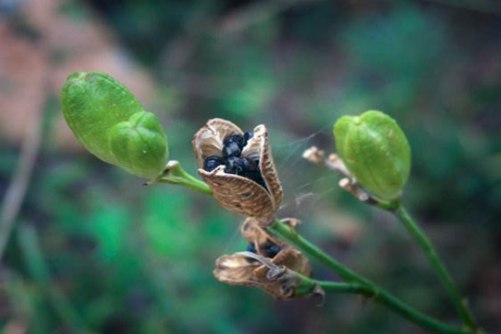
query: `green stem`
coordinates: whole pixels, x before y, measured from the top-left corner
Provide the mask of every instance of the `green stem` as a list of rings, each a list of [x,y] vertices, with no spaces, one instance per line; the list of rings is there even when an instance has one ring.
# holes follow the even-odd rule
[[[296,287],[296,289],[300,288],[306,293],[304,294],[310,293],[317,287],[321,287],[321,291],[325,292],[334,293],[345,293],[358,294],[372,297],[374,295],[374,291],[365,285],[361,285],[357,283],[353,283],[330,281],[324,281],[316,280],[307,276],[305,276],[299,273],[295,272],[294,275],[300,279],[300,283]]]
[[[460,293],[453,280],[429,239],[420,227],[416,223],[402,204],[393,212],[404,225],[420,246],[431,263],[441,282],[447,291],[465,325],[472,330],[479,329],[472,314],[467,305],[466,301],[462,298]]]
[[[171,160],[168,163],[163,173],[157,178],[150,183],[166,183],[171,184],[180,185],[204,194],[208,195],[212,195],[212,191],[210,187],[204,182],[196,178],[190,174],[186,172],[178,161]]]
[[[410,321],[426,329],[439,333],[465,334],[472,333],[469,329],[458,328],[439,321],[418,311],[391,294],[386,290],[341,264],[318,248],[318,247],[302,237],[296,231],[285,224],[276,221],[268,229],[270,233],[283,239],[287,240],[295,245],[304,252],[315,258],[333,271],[337,273],[349,283],[328,282],[316,281],[306,277],[303,279],[311,284],[317,284],[322,287],[325,291],[331,292],[348,293],[357,293],[370,297],[379,303],[386,306]],[[177,161],[170,161],[163,175],[152,182],[178,184],[208,195],[212,195],[212,191],[208,185],[202,181],[195,178],[186,172]],[[389,203],[380,207],[393,211],[396,207],[395,203]]]
[[[298,234],[295,230],[277,220],[276,222],[268,228],[272,234],[288,241],[338,274],[347,281],[353,285],[349,288],[344,288],[347,292],[360,293],[364,295],[369,296],[377,302],[386,306],[410,321],[426,329],[439,333],[461,333],[459,334],[472,333],[469,330],[455,327],[439,321],[418,311],[391,294],[391,293],[379,286],[349,269],[325,253],[316,246]],[[323,282],[319,281],[318,284],[327,291],[331,290],[334,292],[339,289],[339,285],[332,282]]]
[[[268,229],[271,233],[287,240],[293,243],[300,249],[314,257],[320,262],[338,274],[344,279],[351,282],[356,282],[365,285],[372,285],[370,281],[354,272],[325,253],[315,245],[304,238],[289,226],[278,221],[275,221]]]

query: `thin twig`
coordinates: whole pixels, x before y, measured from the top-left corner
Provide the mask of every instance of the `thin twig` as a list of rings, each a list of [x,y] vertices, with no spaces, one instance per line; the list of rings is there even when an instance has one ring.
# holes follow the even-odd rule
[[[271,234],[291,243],[304,253],[314,258],[340,276],[349,283],[353,283],[360,286],[361,291],[352,291],[357,293],[363,292],[378,302],[386,306],[410,321],[430,331],[438,333],[461,334],[475,333],[469,328],[462,328],[450,325],[438,320],[423,313],[411,306],[405,303],[385,289],[353,271],[325,253],[314,244],[302,237],[297,231],[276,220],[273,225],[269,226],[268,230]],[[330,285],[326,283],[316,282],[324,289],[328,291]]]

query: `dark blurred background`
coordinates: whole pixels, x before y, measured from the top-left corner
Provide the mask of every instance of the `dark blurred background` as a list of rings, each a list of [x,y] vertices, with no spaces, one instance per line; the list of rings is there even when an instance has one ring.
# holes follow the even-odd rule
[[[409,138],[413,153],[413,170],[403,199],[432,238],[484,328],[491,333],[501,333],[501,3],[496,0],[330,1],[298,0],[268,1],[0,0],[0,233],[0,250],[3,254],[0,272],[0,320],[4,333],[404,333],[425,332],[369,300],[350,295],[329,295],[321,308],[317,299],[278,303],[257,289],[227,286],[212,277],[215,258],[246,247],[237,230],[241,217],[227,213],[209,198],[170,186],[142,187],[142,181],[101,162],[82,149],[61,120],[58,94],[65,77],[73,71],[106,71],[125,83],[141,100],[145,107],[159,115],[167,131],[172,159],[180,160],[190,172],[197,173],[190,138],[211,117],[228,118],[246,131],[263,122],[269,127],[275,158],[286,193],[280,216],[296,216],[304,221],[299,230],[345,264],[375,280],[417,308],[451,323],[458,323],[454,309],[416,245],[392,216],[361,204],[337,187],[338,176],[301,160],[301,153],[312,144],[333,152],[332,125],[341,114],[357,114],[369,109],[383,110],[397,120]],[[313,262],[316,278],[337,278]]]

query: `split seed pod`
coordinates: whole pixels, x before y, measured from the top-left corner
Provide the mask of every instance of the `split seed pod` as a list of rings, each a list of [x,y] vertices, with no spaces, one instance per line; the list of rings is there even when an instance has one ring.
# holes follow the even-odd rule
[[[309,289],[300,288],[301,280],[296,273],[306,276],[311,276],[311,267],[306,257],[300,252],[270,235],[259,226],[259,222],[253,218],[247,218],[240,229],[244,237],[254,248],[255,252],[246,251],[222,256],[216,260],[216,267],[213,273],[218,280],[233,285],[240,285],[260,288],[276,299],[290,299],[300,297],[306,297],[319,292],[314,286]],[[280,250],[270,258],[265,249],[270,245],[278,246]]]
[[[394,119],[381,112],[370,110],[358,116],[343,116],[334,124],[334,132],[337,150],[344,163],[357,182],[367,191],[378,198],[385,200],[392,200],[399,197],[404,186],[409,176],[411,164],[411,154],[409,144],[405,135]]]
[[[66,121],[80,143],[89,151],[103,161],[120,167],[132,174],[145,178],[153,178],[159,175],[164,169],[168,159],[168,149],[167,138],[157,117],[153,114],[144,110],[133,94],[119,82],[107,74],[94,72],[75,72],[68,77],[62,89],[61,98],[63,113]]]
[[[262,226],[270,225],[282,201],[283,192],[273,160],[267,130],[264,125],[259,125],[254,128],[252,136],[242,150],[241,156],[259,161],[258,166],[266,188],[254,181],[246,177],[225,172],[225,166],[221,165],[209,172],[203,169],[204,162],[207,157],[214,156],[222,157],[223,140],[230,135],[243,135],[244,133],[238,126],[226,120],[216,118],[208,121],[195,135],[192,142],[199,168],[198,172],[206,183],[211,187],[214,196],[224,208],[230,211],[250,217],[256,218]]]

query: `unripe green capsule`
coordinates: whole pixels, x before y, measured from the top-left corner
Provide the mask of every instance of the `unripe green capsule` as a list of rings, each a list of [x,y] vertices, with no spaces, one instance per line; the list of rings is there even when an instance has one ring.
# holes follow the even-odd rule
[[[394,119],[379,111],[370,110],[358,116],[343,116],[334,124],[334,133],[338,153],[350,172],[364,189],[377,198],[384,200],[392,200],[398,198],[409,176],[411,164],[411,154],[407,138]]]
[[[157,117],[153,114],[144,110],[139,102],[129,90],[119,82],[107,74],[95,72],[77,72],[68,76],[61,93],[62,110],[66,121],[80,143],[89,151],[100,159],[111,164],[118,166],[135,175],[146,178],[153,178],[159,175],[164,169],[168,159],[168,145],[166,136]]]

